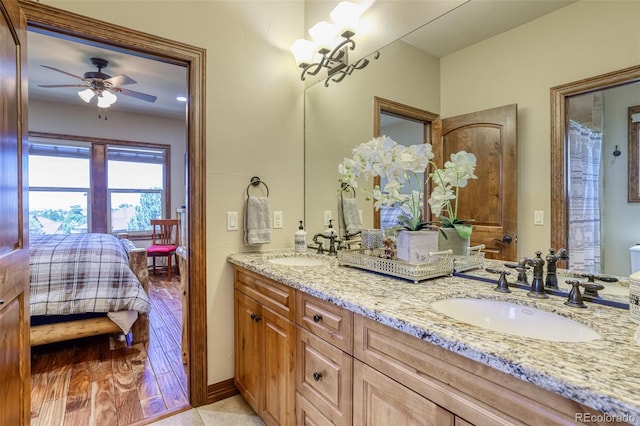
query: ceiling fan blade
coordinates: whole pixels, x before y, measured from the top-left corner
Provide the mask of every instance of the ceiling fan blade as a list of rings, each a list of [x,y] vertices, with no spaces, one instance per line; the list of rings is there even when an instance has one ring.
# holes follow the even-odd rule
[[[55,71],[62,73],[80,80],[83,80],[83,78],[81,77],[70,73],[53,67],[45,65],[41,65],[42,67]]]
[[[78,87],[89,88],[89,86],[81,84],[71,84],[67,85],[38,85],[38,87],[47,88],[54,88],[73,87]]]
[[[127,89],[120,88],[116,88],[115,91],[124,95],[130,96],[141,100],[153,103],[157,100],[157,97],[155,96],[139,92]]]
[[[119,74],[121,75],[114,76],[106,80],[105,81],[105,82],[109,82],[114,87],[122,86],[123,85],[136,84],[137,82],[131,78],[123,74]]]

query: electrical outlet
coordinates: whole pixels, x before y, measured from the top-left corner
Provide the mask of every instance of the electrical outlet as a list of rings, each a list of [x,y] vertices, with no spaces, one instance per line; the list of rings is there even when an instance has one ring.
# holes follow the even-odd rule
[[[324,225],[329,225],[330,222],[328,221],[332,220],[332,211],[330,210],[325,210],[324,213]]]
[[[281,211],[274,211],[273,214],[273,228],[275,229],[279,229],[283,228],[283,212]]]
[[[541,211],[538,210],[534,211],[534,225],[536,225],[540,226],[544,225],[544,211]]]
[[[238,213],[236,212],[227,212],[227,231],[237,231],[238,229]]]

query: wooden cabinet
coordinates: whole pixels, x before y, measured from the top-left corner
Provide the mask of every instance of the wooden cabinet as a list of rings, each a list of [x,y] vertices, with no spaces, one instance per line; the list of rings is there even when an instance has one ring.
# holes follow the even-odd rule
[[[602,414],[585,406],[473,360],[380,323],[355,314],[340,307],[241,268],[236,268],[235,291],[235,384],[244,397],[268,425],[437,425],[466,426],[483,425],[573,425],[576,413]]]
[[[295,402],[294,349],[295,326],[292,320],[294,297],[294,290],[286,286],[251,272],[236,268],[234,300],[235,332],[235,385],[246,400],[268,425],[295,425],[294,400]]]
[[[454,426],[454,416],[446,410],[360,361],[354,360],[353,414],[353,425],[358,426],[362,425],[375,426],[397,425]]]

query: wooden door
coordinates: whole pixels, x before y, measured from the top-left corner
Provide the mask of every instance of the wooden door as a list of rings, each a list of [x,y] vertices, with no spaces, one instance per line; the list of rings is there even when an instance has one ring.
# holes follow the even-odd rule
[[[26,20],[20,9],[16,0],[0,0],[0,118],[0,425],[28,425],[30,421],[30,355],[28,265],[27,176],[27,138],[26,101],[27,97],[26,74]]]
[[[260,318],[260,306],[257,301],[236,290],[234,300],[235,332],[235,385],[242,395],[256,412],[260,413],[262,407],[260,406],[262,387],[263,368],[262,357],[263,345]]]
[[[263,324],[264,340],[264,390],[261,416],[267,425],[295,425],[295,412],[294,408],[295,398],[294,342],[295,336],[295,326],[292,322],[263,305],[261,321]]]
[[[370,426],[405,425],[454,426],[454,417],[451,413],[367,365],[354,359],[353,400],[353,426],[365,425]]]
[[[458,219],[473,219],[473,232],[471,238],[471,245],[485,244],[486,258],[509,260],[516,260],[517,252],[516,238],[517,224],[517,105],[513,104],[505,106],[443,119],[434,126],[434,152],[437,156],[434,160],[440,165],[449,160],[451,154],[461,150],[474,153],[477,159],[477,164],[475,173],[478,179],[470,180],[467,187],[460,191]]]

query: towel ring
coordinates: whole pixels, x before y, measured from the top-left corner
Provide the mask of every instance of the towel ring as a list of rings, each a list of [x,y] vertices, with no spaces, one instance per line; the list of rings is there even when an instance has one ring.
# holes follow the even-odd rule
[[[353,198],[356,198],[356,195],[355,188],[354,188],[350,185],[344,182],[341,183],[341,188],[342,192],[348,191],[350,188],[353,193]]]
[[[249,190],[251,186],[257,187],[261,184],[265,186],[267,195],[268,198],[269,194],[269,188],[259,177],[255,176],[251,178],[250,183],[247,187],[246,191],[247,195],[248,198],[249,196]]]

